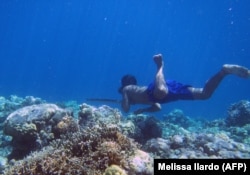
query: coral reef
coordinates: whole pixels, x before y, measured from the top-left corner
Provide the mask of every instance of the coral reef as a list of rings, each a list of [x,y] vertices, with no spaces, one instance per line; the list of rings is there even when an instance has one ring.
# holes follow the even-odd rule
[[[153,158],[250,158],[250,124],[246,116],[249,115],[249,101],[241,101],[232,105],[229,109],[227,118],[208,121],[201,119],[196,119],[186,116],[183,111],[176,109],[172,111],[160,120],[152,116],[139,114],[139,115],[130,114],[126,117],[123,117],[120,111],[106,106],[95,107],[84,103],[80,105],[73,101],[64,103],[60,104],[61,108],[54,104],[49,104],[43,103],[24,107],[18,103],[19,108],[14,111],[8,110],[10,113],[4,123],[3,132],[11,136],[2,135],[0,130],[0,144],[1,148],[0,155],[0,174],[71,174],[96,175],[113,175],[117,174],[122,175],[149,175],[153,174]],[[22,102],[21,98],[13,97],[12,101]],[[77,115],[75,119],[73,114]],[[6,158],[8,155],[9,161]]]
[[[4,174],[16,174],[20,173],[25,174],[85,174],[91,175],[94,174],[98,175],[108,171],[106,168],[116,164],[128,174],[136,174],[132,168],[130,167],[129,160],[134,154],[138,150],[138,146],[125,136],[119,132],[117,127],[99,126],[96,125],[90,129],[84,130],[66,135],[60,139],[55,140],[48,146],[43,148],[43,151],[35,152],[26,158],[22,160],[14,162],[14,165],[9,167]],[[142,159],[142,164],[145,164]]]
[[[12,164],[7,167],[4,174],[16,174],[20,173],[25,174],[79,174],[96,175],[101,174],[116,173],[132,175],[141,174],[152,174],[153,161],[151,156],[147,153],[139,150],[140,146],[121,132],[122,129],[119,126],[121,116],[117,110],[104,106],[97,108],[85,104],[80,105],[79,118],[79,126],[81,126],[79,131],[60,134],[60,137],[50,142],[48,146],[44,146],[41,151],[35,151],[25,158],[16,162],[12,160]],[[61,121],[56,124],[54,128],[58,129],[59,128],[65,131],[64,127],[69,119],[63,117]],[[61,124],[62,120],[65,124]]]
[[[12,95],[8,98],[7,98],[0,96],[0,125],[1,127],[1,123],[4,122],[4,121],[10,113],[22,107],[28,106],[31,105],[44,103],[46,101],[41,100],[40,98],[36,98],[32,96],[27,96],[24,98],[19,97],[15,95]]]
[[[121,129],[122,133],[132,138],[136,137],[136,127],[134,123],[130,120],[123,120],[123,121],[119,123],[119,128]]]
[[[103,175],[127,175],[127,174],[123,169],[116,165],[112,165],[108,167],[105,171]]]
[[[147,142],[143,147],[144,150],[154,153],[157,158],[165,157],[166,158],[250,158],[250,147],[241,143],[237,142],[229,138],[226,134],[222,133],[212,134],[205,133],[197,134],[193,133],[186,135],[175,135],[168,139],[152,139]]]
[[[21,158],[31,151],[38,148],[48,144],[48,142],[54,139],[67,132],[73,131],[77,131],[78,127],[76,123],[69,112],[53,104],[41,104],[37,105],[34,105],[21,108],[15,111],[9,115],[4,123],[4,127],[3,130],[6,135],[9,135],[13,137],[12,144],[13,148],[12,153],[9,158]]]
[[[170,158],[249,158],[250,156],[249,136],[250,132],[250,125],[245,123],[244,127],[230,126],[227,125],[228,118],[224,119],[217,119],[213,121],[203,121],[194,119],[186,118],[183,112],[179,110],[175,110],[166,116],[168,117],[164,119],[162,123],[163,131],[162,138],[151,139],[147,141],[143,148],[145,151],[153,153],[155,158],[163,158],[161,157]],[[245,113],[246,109],[245,109],[248,103],[244,102],[244,109],[242,106],[242,101],[237,103],[237,114]],[[236,108],[232,109],[236,110]]]
[[[174,110],[170,112],[170,113],[165,116],[164,115],[164,120],[168,123],[174,123],[179,125],[180,127],[187,128],[193,125],[194,123],[190,118],[184,115],[183,111],[178,109],[174,109]]]
[[[0,173],[4,170],[7,164],[7,158],[0,156]]]
[[[138,174],[149,175],[153,174],[153,158],[149,155],[150,154],[141,150],[136,150],[132,156],[130,156],[129,161],[129,167],[132,169],[129,171],[133,172],[129,174]]]
[[[133,122],[134,125],[131,125],[132,127],[135,126],[135,128],[131,128],[133,132],[130,132],[130,134],[128,134],[138,142],[142,144],[143,144],[148,140],[152,138],[162,137],[162,128],[159,120],[152,116],[148,116],[141,114],[139,115],[130,115],[126,121],[127,122]]]
[[[86,128],[91,127],[97,124],[115,124],[119,123],[122,115],[121,112],[116,109],[113,109],[108,106],[104,105],[98,108],[88,105],[85,103],[80,105],[80,110],[78,114],[79,125],[83,128]]]
[[[144,146],[143,145],[143,149],[151,153],[154,153],[155,157],[159,157],[170,149],[170,142],[168,139],[158,138],[154,139],[156,138],[148,140]]]
[[[79,107],[79,103],[78,105],[77,101],[75,101],[71,100],[71,101],[60,102],[54,103],[61,108],[66,109],[64,110],[70,111],[72,112],[74,117],[76,118],[78,117]]]
[[[250,124],[250,102],[245,100],[243,100],[239,102],[231,105],[228,110],[228,117],[226,118],[226,122],[227,126],[243,126],[247,124]]]

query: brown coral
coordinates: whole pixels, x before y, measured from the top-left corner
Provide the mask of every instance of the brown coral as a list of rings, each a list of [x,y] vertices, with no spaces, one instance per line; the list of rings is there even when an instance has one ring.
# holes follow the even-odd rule
[[[108,167],[105,171],[103,175],[127,175],[127,173],[123,169],[116,165],[112,165]]]
[[[129,156],[133,154],[137,148],[136,144],[128,138],[120,133],[117,127],[113,126],[101,125],[103,126],[97,126],[77,132],[66,135],[60,139],[54,141],[48,146],[43,149],[43,151],[33,153],[28,157],[22,160],[15,162],[15,164],[6,170],[5,174],[74,174],[99,175],[103,174],[106,168],[114,164],[124,169],[128,168],[128,164]]]
[[[61,121],[59,121],[53,129],[53,131],[56,137],[58,137],[62,134],[64,134],[68,132],[75,132],[79,130],[78,126],[74,120],[71,116],[64,116]]]

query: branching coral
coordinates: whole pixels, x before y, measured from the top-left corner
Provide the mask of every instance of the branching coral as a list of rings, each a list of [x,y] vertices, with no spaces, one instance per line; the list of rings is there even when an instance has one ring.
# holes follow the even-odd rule
[[[99,125],[92,128],[87,129],[77,132],[65,135],[60,139],[53,141],[49,146],[44,148],[42,151],[33,153],[25,159],[15,162],[13,166],[12,166],[7,169],[5,174],[37,174],[35,175],[44,174],[67,174],[100,175],[104,173],[105,169],[113,164],[115,164],[121,168],[125,169],[129,169],[128,164],[129,157],[138,149],[138,145],[125,136],[121,134],[115,126],[102,125],[102,126]]]

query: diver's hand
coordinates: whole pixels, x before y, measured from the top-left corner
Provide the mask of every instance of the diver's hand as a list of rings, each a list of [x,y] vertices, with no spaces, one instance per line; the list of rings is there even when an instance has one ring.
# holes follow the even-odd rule
[[[139,109],[133,112],[135,115],[140,114],[146,111],[143,109]]]
[[[161,110],[161,105],[159,103],[155,103],[153,104],[149,107],[145,108],[141,108],[135,111],[134,110],[134,114],[140,114],[146,112],[155,112]]]

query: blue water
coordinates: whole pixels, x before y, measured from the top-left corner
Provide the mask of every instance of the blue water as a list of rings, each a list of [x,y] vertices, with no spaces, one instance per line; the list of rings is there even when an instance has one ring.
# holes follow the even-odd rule
[[[76,100],[81,104],[87,97],[112,98],[121,98],[117,92],[122,74],[128,73],[135,74],[140,85],[147,85],[153,80],[156,69],[151,57],[157,53],[162,53],[164,57],[166,78],[173,79],[195,86],[203,86],[207,79],[220,69],[221,65],[225,63],[235,63],[250,67],[250,0],[212,0],[208,1],[198,0],[165,0],[146,0],[142,1],[136,0],[47,0],[40,1],[24,0],[0,0],[0,57],[1,61],[0,76],[0,96],[7,96],[14,94],[21,96],[31,95],[42,98],[48,101]],[[250,81],[231,76],[224,80],[211,99],[204,101],[181,101],[163,105],[163,110],[155,115],[161,116],[175,108],[183,109],[185,114],[194,117],[216,118],[225,116],[229,105],[242,99],[250,99],[249,87]],[[111,104],[110,105],[119,109],[119,105]],[[101,103],[90,103],[96,105]]]

